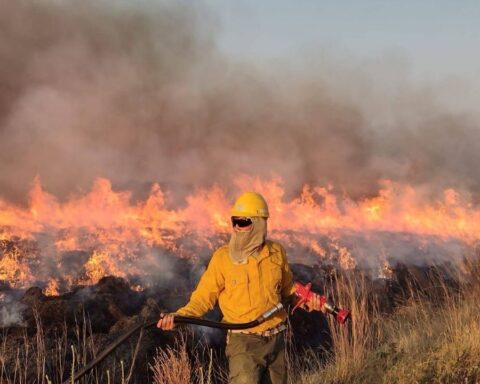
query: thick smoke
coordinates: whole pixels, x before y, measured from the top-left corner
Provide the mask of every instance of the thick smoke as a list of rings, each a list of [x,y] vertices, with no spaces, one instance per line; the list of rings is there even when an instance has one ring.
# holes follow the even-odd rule
[[[453,186],[480,190],[480,173],[475,169],[480,162],[480,134],[477,121],[443,111],[436,103],[434,95],[404,85],[393,92],[387,88],[402,81],[388,76],[369,77],[341,66],[327,68],[322,60],[302,70],[281,70],[273,62],[271,68],[260,68],[225,57],[216,47],[215,18],[206,10],[185,2],[55,1],[0,1],[0,195],[16,201],[23,200],[32,180],[38,174],[48,190],[59,196],[88,188],[96,176],[108,177],[117,186],[142,186],[156,180],[180,191],[216,183],[229,187],[239,173],[269,177],[274,174],[284,178],[290,191],[295,191],[304,183],[321,184],[332,183],[354,197],[376,193],[378,179],[385,178],[440,187]]]

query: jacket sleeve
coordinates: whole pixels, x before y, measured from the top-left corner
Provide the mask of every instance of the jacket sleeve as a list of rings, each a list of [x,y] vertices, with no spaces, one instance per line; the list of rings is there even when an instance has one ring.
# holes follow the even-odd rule
[[[177,310],[176,314],[181,315],[199,317],[203,316],[206,313],[213,308],[218,298],[219,294],[224,288],[224,277],[220,269],[219,255],[216,251],[212,257],[208,266],[201,278],[196,289],[192,294],[188,303],[183,307]]]
[[[288,262],[285,249],[282,246],[282,257],[283,261],[282,272],[282,300],[286,300],[290,299],[295,292],[293,281],[293,275]]]

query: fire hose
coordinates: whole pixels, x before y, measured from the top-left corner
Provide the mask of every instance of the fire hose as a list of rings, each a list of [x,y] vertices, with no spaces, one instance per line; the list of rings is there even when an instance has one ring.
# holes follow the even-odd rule
[[[174,315],[174,324],[190,324],[222,329],[241,330],[251,328],[261,324],[273,315],[282,309],[283,305],[280,303],[265,312],[256,319],[246,323],[226,323],[207,320],[194,317],[182,316]],[[101,362],[120,345],[132,335],[138,331],[155,326],[159,320],[157,319],[136,325],[117,339],[110,345],[99,355],[87,365],[61,384],[68,384],[76,381],[85,375],[97,365]]]
[[[261,324],[283,308],[283,304],[279,303],[265,312],[256,319],[246,323],[227,323],[212,321],[193,317],[174,315],[174,324],[190,324],[222,329],[237,330],[241,330],[251,328]],[[63,382],[62,384],[68,384],[74,382],[82,377],[90,371],[101,362],[120,345],[136,332],[155,326],[159,320],[157,319],[136,325],[117,339],[110,345],[99,355],[87,365],[73,375],[70,379]],[[320,296],[320,303],[325,309],[325,311],[333,315],[339,324],[344,324],[350,317],[350,311],[347,309],[340,309],[333,304],[328,302],[325,296]],[[299,307],[307,303],[314,293],[311,289],[311,283],[304,286],[296,281],[295,286],[295,293],[298,299],[297,305],[293,308],[292,313]]]

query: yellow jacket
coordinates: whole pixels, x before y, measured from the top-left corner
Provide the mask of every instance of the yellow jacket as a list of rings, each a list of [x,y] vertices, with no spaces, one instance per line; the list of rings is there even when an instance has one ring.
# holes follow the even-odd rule
[[[200,317],[213,308],[217,300],[224,317],[224,321],[230,323],[242,323],[254,320],[267,310],[285,299],[294,293],[292,273],[288,264],[285,250],[280,244],[267,240],[263,248],[256,257],[250,256],[247,263],[242,265],[236,265],[230,260],[228,246],[224,246],[215,251],[206,270],[200,280],[187,305],[179,309],[175,314],[182,315]],[[287,316],[284,309],[263,323],[246,331],[251,332],[260,332],[276,326],[285,320]]]

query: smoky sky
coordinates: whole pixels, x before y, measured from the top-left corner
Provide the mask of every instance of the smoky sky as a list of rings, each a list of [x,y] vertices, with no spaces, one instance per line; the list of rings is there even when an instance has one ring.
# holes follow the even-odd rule
[[[239,175],[245,174],[269,178],[273,175],[282,177],[288,190],[296,191],[305,183],[317,185],[331,184],[354,198],[376,193],[379,179],[386,178],[440,190],[451,186],[477,192],[480,188],[480,136],[477,119],[447,110],[435,101],[435,91],[425,92],[412,84],[405,86],[394,71],[385,71],[383,77],[363,76],[353,63],[347,72],[344,66],[325,68],[320,60],[302,68],[289,68],[274,61],[261,67],[226,56],[215,45],[222,28],[209,10],[191,2],[51,1],[20,1],[0,0],[0,196],[16,202],[24,200],[33,179],[38,175],[47,189],[61,198],[79,190],[88,189],[96,176],[108,177],[118,187],[136,187],[159,181],[174,190],[189,192],[192,188],[220,184],[228,189]]]

